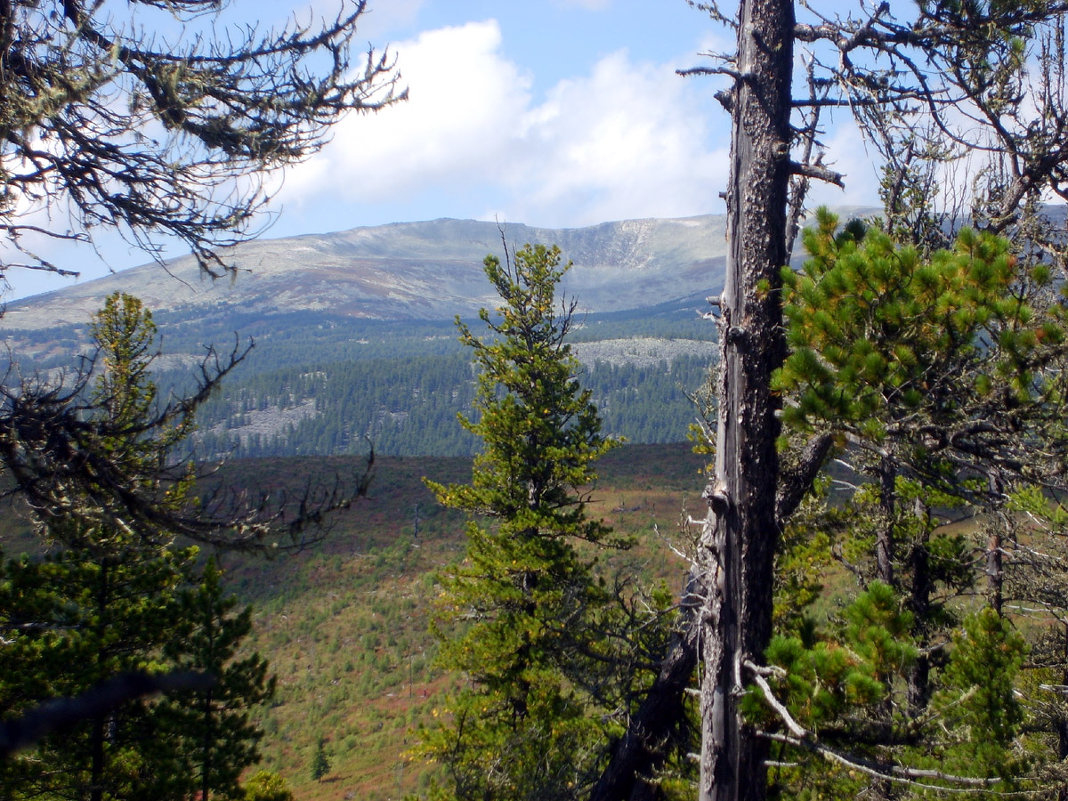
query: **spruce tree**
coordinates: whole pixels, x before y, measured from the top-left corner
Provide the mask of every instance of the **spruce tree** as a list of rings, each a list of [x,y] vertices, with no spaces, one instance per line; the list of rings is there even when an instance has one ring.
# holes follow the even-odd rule
[[[250,710],[273,697],[275,683],[265,659],[255,653],[239,657],[238,651],[252,627],[250,606],[235,612],[238,600],[226,595],[222,587],[222,571],[211,558],[193,581],[176,595],[177,619],[162,651],[163,662],[171,669],[207,672],[215,682],[206,690],[169,693],[152,708],[158,734],[145,748],[169,768],[170,787],[163,781],[161,789],[180,790],[182,797],[237,797],[240,793],[239,778],[244,769],[259,760],[258,744],[263,734],[250,719]]]
[[[479,315],[491,335],[482,339],[458,319],[461,341],[472,349],[479,372],[475,415],[460,422],[484,442],[468,485],[428,483],[443,504],[477,516],[468,524],[466,560],[443,578],[446,615],[454,623],[442,628],[441,667],[461,671],[468,681],[438,713],[443,724],[425,733],[423,752],[443,766],[447,782],[437,790],[440,797],[462,799],[562,799],[578,797],[590,781],[609,734],[608,716],[592,714],[597,704],[586,688],[596,672],[588,657],[599,648],[594,622],[609,600],[577,543],[606,544],[612,540],[608,527],[586,515],[594,461],[617,443],[602,433],[597,411],[578,380],[579,365],[566,341],[575,305],[558,302],[555,288],[571,264],[560,267],[560,249],[528,245],[501,261],[489,255],[484,270],[503,302],[494,315],[484,308]]]
[[[101,418],[101,425],[85,426],[94,453],[108,453],[104,466],[119,468],[139,490],[156,498],[158,515],[135,528],[118,524],[93,503],[98,499],[90,490],[79,504],[85,513],[74,517],[41,515],[58,552],[41,559],[19,558],[0,568],[0,714],[13,718],[50,699],[77,696],[131,671],[147,675],[193,670],[212,675],[214,686],[199,692],[178,692],[155,701],[135,698],[48,735],[32,750],[0,765],[0,782],[14,794],[100,799],[171,799],[237,797],[239,774],[257,759],[258,730],[248,722],[248,708],[268,698],[273,687],[260,656],[233,659],[250,626],[249,610],[233,615],[234,601],[224,595],[216,565],[196,568],[197,549],[174,547],[175,532],[166,525],[167,513],[185,500],[191,480],[181,471],[172,483],[159,481],[159,467],[188,430],[188,417],[180,416],[174,425],[156,425],[156,389],[150,374],[156,330],[149,313],[137,299],[116,292],[93,321],[91,329],[99,345],[99,372],[86,407]]]
[[[329,759],[326,752],[325,743],[325,737],[320,736],[317,743],[317,747],[312,761],[311,774],[313,780],[321,782],[324,777],[329,774],[331,767]]]

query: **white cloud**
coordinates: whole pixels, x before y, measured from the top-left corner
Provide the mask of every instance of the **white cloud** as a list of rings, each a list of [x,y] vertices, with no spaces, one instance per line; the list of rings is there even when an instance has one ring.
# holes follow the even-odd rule
[[[285,194],[287,198],[314,196],[323,191],[336,192],[342,200],[365,202],[396,199],[442,181],[491,179],[493,168],[507,157],[512,125],[529,104],[530,79],[498,54],[502,38],[497,24],[491,21],[426,32],[413,42],[400,42],[395,46],[403,84],[409,87],[409,100],[372,117],[350,116],[336,127],[331,145],[312,161],[289,174]]]
[[[530,187],[529,197],[515,196],[522,213],[557,224],[580,224],[633,216],[679,216],[707,211],[718,205],[714,199],[726,183],[727,145],[725,135],[718,147],[713,141],[706,114],[711,111],[667,65],[633,64],[623,50],[599,60],[590,76],[560,82],[550,93],[547,101],[527,114],[525,169],[519,178]]]
[[[709,86],[677,78],[673,66],[633,62],[624,50],[601,59],[588,75],[562,80],[538,102],[532,95],[532,76],[505,56],[500,26],[492,20],[425,32],[413,41],[395,44],[404,83],[410,88],[410,101],[375,116],[347,118],[335,131],[333,143],[313,160],[290,173],[281,197],[289,209],[309,206],[318,198],[330,196],[352,204],[383,204],[393,208],[410,198],[434,196],[439,207],[420,216],[492,216],[544,225],[577,225],[636,216],[679,216],[722,209],[716,197],[726,183],[726,124],[719,142],[712,143],[709,118],[716,110]]]

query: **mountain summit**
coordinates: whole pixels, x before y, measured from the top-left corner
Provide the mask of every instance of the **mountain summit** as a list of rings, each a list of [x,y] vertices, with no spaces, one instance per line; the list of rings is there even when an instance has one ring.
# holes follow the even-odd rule
[[[155,312],[174,312],[183,317],[215,318],[229,310],[262,317],[304,311],[371,320],[442,320],[496,302],[481,269],[486,254],[503,255],[502,235],[510,249],[528,243],[556,244],[575,265],[564,286],[565,293],[578,301],[580,310],[592,312],[622,311],[711,290],[721,285],[726,251],[724,217],[712,215],[688,218],[631,220],[573,229],[544,229],[523,225],[448,219],[357,228],[344,232],[252,241],[223,254],[239,268],[236,280],[212,280],[199,274],[191,257],[172,260],[165,269],[149,264],[9,304],[1,326],[5,329],[39,329],[85,322],[108,294],[120,289],[141,298]]]

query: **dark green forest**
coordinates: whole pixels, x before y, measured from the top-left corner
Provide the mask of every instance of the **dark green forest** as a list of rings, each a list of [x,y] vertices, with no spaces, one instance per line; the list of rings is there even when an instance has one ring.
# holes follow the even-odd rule
[[[193,368],[209,344],[220,349],[254,347],[198,412],[198,430],[191,444],[198,458],[362,454],[370,440],[378,453],[401,456],[464,456],[477,451],[476,439],[456,424],[457,414],[472,408],[476,375],[450,321],[370,321],[304,312],[261,317],[230,312],[215,319],[193,321],[175,311],[156,314],[163,357],[154,364],[154,376],[163,397],[180,397],[191,390],[196,373]],[[710,344],[714,329],[696,313],[700,300],[692,297],[645,309],[579,317],[570,338],[581,355],[583,345],[610,344],[611,360],[584,359],[583,384],[591,389],[606,432],[636,444],[682,442],[696,414],[691,396],[707,384]],[[86,355],[84,330],[73,326],[26,336],[30,346],[48,344],[49,357],[23,363],[23,372],[69,368],[74,355]],[[651,339],[662,358],[629,355],[622,340]]]
[[[435,356],[412,356],[296,366],[236,381],[206,405],[200,417],[199,447],[209,456],[229,454],[239,457],[356,453],[370,440],[379,452],[392,455],[470,455],[478,442],[455,423],[457,414],[470,408],[475,392],[474,375],[466,355],[458,351]],[[683,355],[669,363],[665,359],[648,366],[599,362],[587,368],[584,383],[592,389],[607,431],[636,443],[682,442],[695,414],[690,395],[701,386],[708,369],[706,359]],[[295,411],[294,418],[279,425],[279,431],[261,432],[254,430],[258,421],[270,422],[287,409]]]

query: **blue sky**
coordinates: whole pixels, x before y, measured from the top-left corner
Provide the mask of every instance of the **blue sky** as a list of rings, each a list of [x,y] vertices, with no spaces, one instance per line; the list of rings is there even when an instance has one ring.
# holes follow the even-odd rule
[[[270,237],[443,217],[494,219],[554,227],[573,227],[620,219],[692,215],[724,211],[718,195],[726,186],[729,139],[727,116],[711,95],[721,84],[707,78],[677,78],[675,69],[704,63],[699,53],[730,48],[724,32],[683,0],[372,0],[358,39],[394,52],[411,100],[374,116],[350,116],[336,128],[331,144],[306,163],[290,169],[277,187]],[[832,204],[873,202],[874,173],[860,143],[847,131],[831,155],[851,178],[847,191],[822,189],[815,200]],[[53,254],[83,271],[82,280],[148,261],[143,255],[113,241],[101,240],[102,263],[92,252]],[[12,274],[6,299],[65,286],[71,281]],[[255,7],[262,23],[285,22],[293,3],[272,2]],[[338,0],[313,0],[315,13],[332,14]],[[250,5],[237,0],[226,14],[231,19]]]

